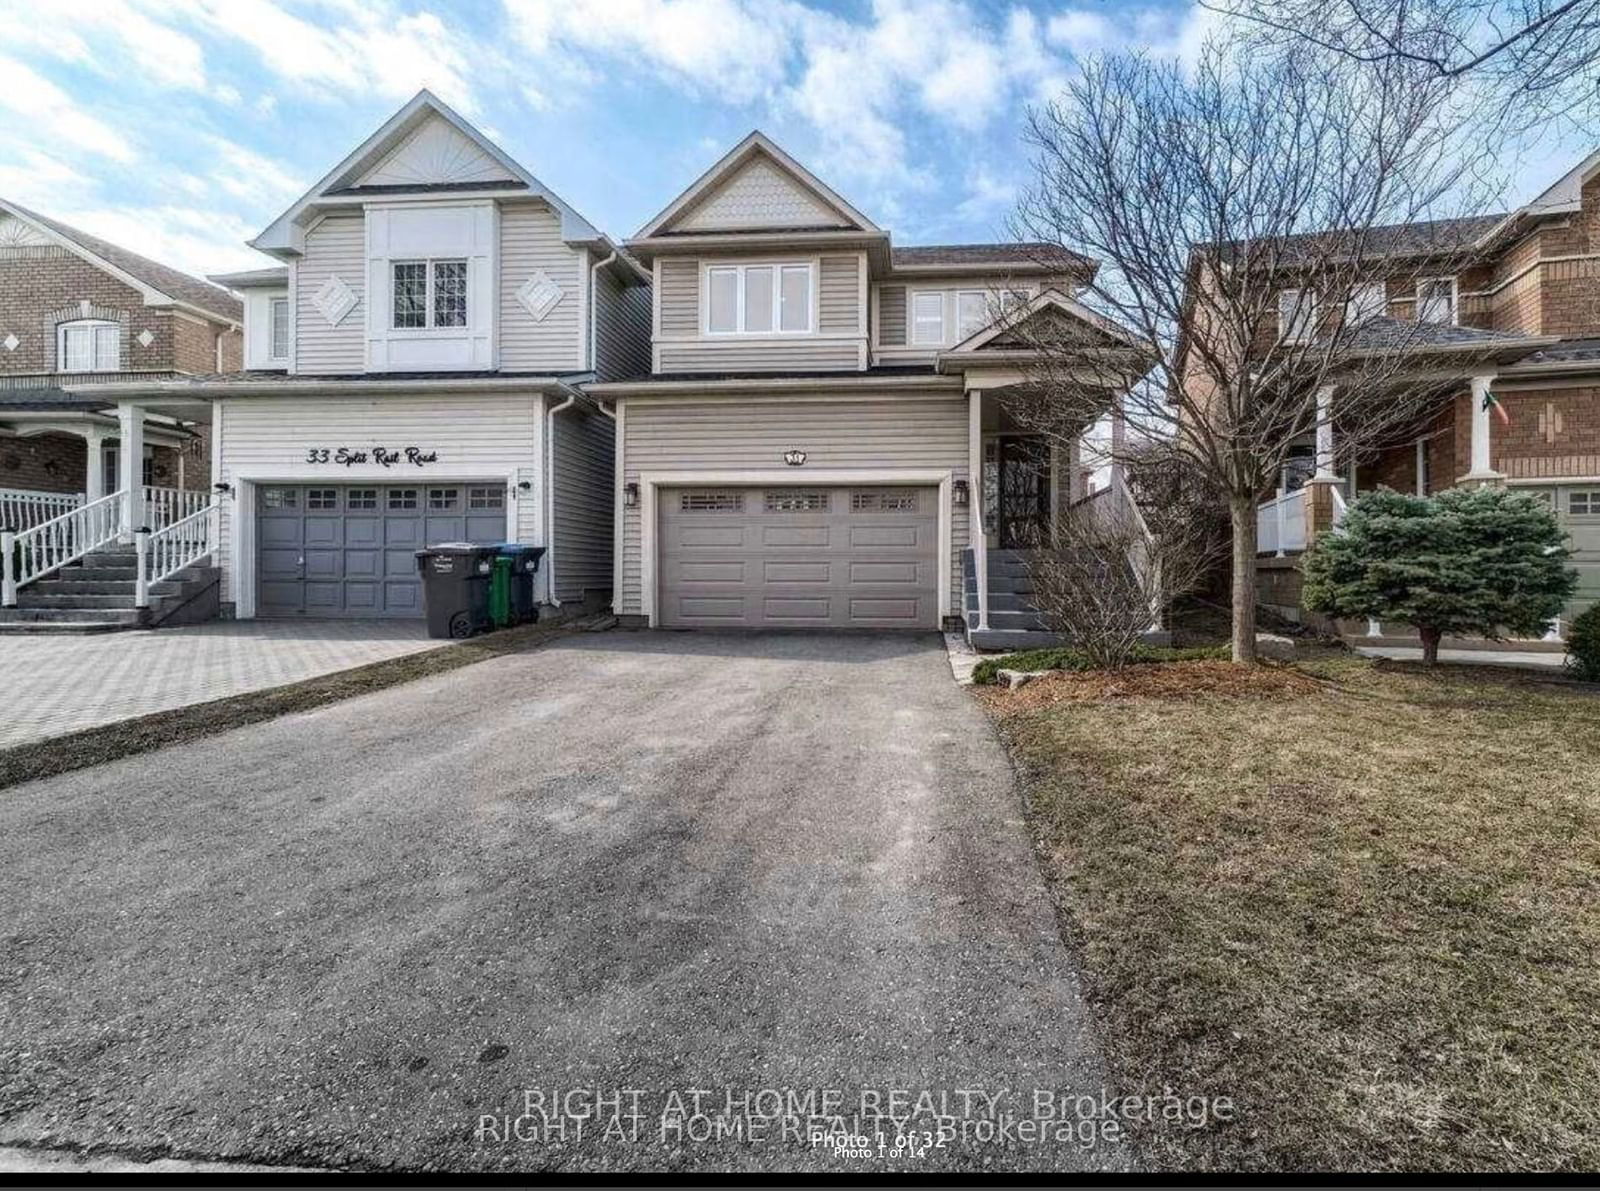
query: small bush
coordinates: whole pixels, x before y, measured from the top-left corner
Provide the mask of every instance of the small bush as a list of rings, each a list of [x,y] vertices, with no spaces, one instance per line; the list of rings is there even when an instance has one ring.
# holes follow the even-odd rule
[[[1568,634],[1568,669],[1576,677],[1584,681],[1600,682],[1600,603],[1595,603],[1572,621]]]
[[[972,675],[974,683],[982,685],[995,684],[999,670],[1036,671],[1053,670],[1086,671],[1098,668],[1082,652],[1069,648],[1048,648],[1022,651],[1012,654],[984,659],[975,666]],[[1177,648],[1137,645],[1128,660],[1132,664],[1151,664],[1205,660],[1226,660],[1232,657],[1228,646],[1212,646]]]

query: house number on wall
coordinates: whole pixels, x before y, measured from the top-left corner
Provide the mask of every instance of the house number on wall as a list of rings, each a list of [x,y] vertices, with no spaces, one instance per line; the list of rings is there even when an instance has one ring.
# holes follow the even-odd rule
[[[377,445],[367,450],[340,446],[336,448],[311,448],[307,450],[306,462],[317,464],[333,463],[348,466],[373,463],[389,468],[401,463],[408,463],[419,467],[438,462],[438,452],[434,450],[425,451],[421,448],[413,446],[392,450]]]

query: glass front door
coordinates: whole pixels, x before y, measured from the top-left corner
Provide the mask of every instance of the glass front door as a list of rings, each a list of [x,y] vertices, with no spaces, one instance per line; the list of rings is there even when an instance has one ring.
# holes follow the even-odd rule
[[[996,522],[997,545],[1002,549],[1027,549],[1043,545],[1047,538],[1050,520],[1050,450],[1047,440],[1032,436],[1003,436],[998,441],[998,504]]]

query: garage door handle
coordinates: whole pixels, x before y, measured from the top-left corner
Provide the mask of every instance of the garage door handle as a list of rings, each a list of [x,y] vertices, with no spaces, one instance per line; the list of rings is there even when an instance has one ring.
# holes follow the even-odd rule
[[[303,567],[305,564],[305,556],[301,556],[297,558],[297,566]]]

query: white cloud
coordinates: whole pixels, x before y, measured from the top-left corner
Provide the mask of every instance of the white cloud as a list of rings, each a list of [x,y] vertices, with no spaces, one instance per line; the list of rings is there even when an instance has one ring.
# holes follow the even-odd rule
[[[980,167],[967,178],[967,195],[957,206],[957,212],[962,218],[976,223],[1001,217],[1012,209],[1018,197],[1018,187],[1016,183],[996,176],[989,169]]]
[[[1124,38],[1102,14],[1083,9],[1066,9],[1050,17],[1046,24],[1045,34],[1049,43],[1079,56],[1115,45]]]
[[[61,89],[21,62],[0,55],[0,105],[27,120],[27,131],[32,138],[68,143],[86,151],[121,162],[133,161],[135,154],[125,138],[97,117],[86,113]]]

